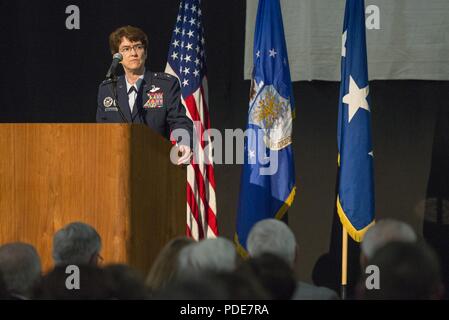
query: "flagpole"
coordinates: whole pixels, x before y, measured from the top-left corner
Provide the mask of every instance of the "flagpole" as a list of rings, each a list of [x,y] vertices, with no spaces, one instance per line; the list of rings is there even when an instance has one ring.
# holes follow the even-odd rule
[[[342,300],[346,300],[347,277],[347,262],[348,242],[348,234],[344,226],[342,224],[342,264],[341,285],[341,296]]]

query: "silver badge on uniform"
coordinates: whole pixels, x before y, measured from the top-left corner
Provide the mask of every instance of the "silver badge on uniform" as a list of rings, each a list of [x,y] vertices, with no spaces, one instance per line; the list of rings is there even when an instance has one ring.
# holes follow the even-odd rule
[[[153,84],[150,90],[150,92],[155,92],[161,89],[159,88],[161,87],[157,87],[154,85]]]
[[[106,112],[113,111],[118,111],[118,107],[117,109],[115,101],[112,97],[106,97],[103,102],[104,107]]]
[[[111,107],[113,105],[114,101],[112,97],[106,97],[103,102],[104,107],[107,108]]]

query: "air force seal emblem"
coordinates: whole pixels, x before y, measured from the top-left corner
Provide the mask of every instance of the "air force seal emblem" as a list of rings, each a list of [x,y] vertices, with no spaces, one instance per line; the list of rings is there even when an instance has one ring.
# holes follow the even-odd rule
[[[106,97],[103,102],[104,107],[107,108],[111,107],[112,106],[114,101],[112,97]]]
[[[105,108],[106,113],[107,112],[112,111],[118,111],[118,107],[117,109],[114,99],[111,97],[107,97],[103,100],[103,104]]]
[[[262,81],[258,86],[256,83],[251,94],[251,108],[250,123],[257,126],[263,130],[263,139],[266,147],[272,150],[280,150],[291,144],[292,118],[290,100],[285,98],[279,94],[275,88],[271,85],[265,86]]]

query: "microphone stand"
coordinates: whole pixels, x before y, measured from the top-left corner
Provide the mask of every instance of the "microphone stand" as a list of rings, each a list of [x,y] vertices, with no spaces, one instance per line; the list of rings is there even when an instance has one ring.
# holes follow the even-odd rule
[[[118,79],[116,75],[111,76],[113,77],[107,79],[103,81],[103,84],[106,84],[111,83],[112,87],[112,93],[114,101],[114,106],[116,106],[120,115],[122,119],[123,123],[128,123],[128,122],[121,109],[118,102],[117,85],[117,81]]]

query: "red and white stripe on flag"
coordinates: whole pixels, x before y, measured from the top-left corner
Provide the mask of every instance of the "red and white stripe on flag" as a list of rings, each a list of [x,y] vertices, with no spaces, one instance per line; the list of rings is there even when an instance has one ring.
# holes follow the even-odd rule
[[[194,124],[193,136],[194,146],[194,155],[191,163],[187,168],[187,235],[197,240],[218,236],[215,190],[216,189],[212,156],[212,145],[209,135],[204,135],[205,131],[210,129],[210,121],[207,103],[207,84],[205,62],[204,32],[202,24],[201,0],[181,0],[169,49],[166,72],[175,76],[179,79],[181,90],[182,103],[186,108],[186,112]]]
[[[198,142],[197,150],[191,163],[187,168],[187,234],[195,239],[210,238],[218,236],[218,231],[216,215],[215,180],[213,163],[207,164],[205,162],[206,156],[205,152],[208,152],[208,159],[212,159],[212,148],[206,148],[207,145],[211,146],[211,142],[210,137],[204,135],[204,131],[210,128],[210,122],[207,104],[207,100],[204,93],[204,88],[207,88],[207,80],[203,77],[203,83],[198,90],[184,100],[189,116],[194,123],[194,133]]]
[[[208,159],[212,159],[212,145],[210,137],[204,134],[205,130],[210,129],[210,121],[207,103],[207,81],[204,77],[202,83],[199,89],[182,101],[187,110],[187,114],[194,124],[193,134],[196,135],[197,147],[197,152],[194,152],[192,163],[187,166],[187,218],[186,235],[196,240],[200,240],[204,238],[213,238],[218,236],[216,201],[215,191],[216,187],[214,171],[214,167],[212,161],[205,163],[206,155],[206,151]],[[165,72],[177,76],[168,63]],[[206,148],[207,144],[211,147]]]
[[[188,97],[185,102],[189,115],[195,124],[194,132],[197,136],[198,146],[198,152],[194,152],[194,159],[187,169],[187,213],[188,219],[193,219],[192,223],[187,223],[187,234],[196,239],[209,238],[218,236],[218,231],[216,215],[215,181],[213,164],[206,164],[205,161],[206,154],[205,145],[211,145],[210,137],[206,137],[206,144],[202,139],[205,130],[210,128],[209,116],[207,110],[207,106],[203,92],[203,86],[192,97]],[[211,159],[211,152],[212,148],[208,148],[209,159]]]

